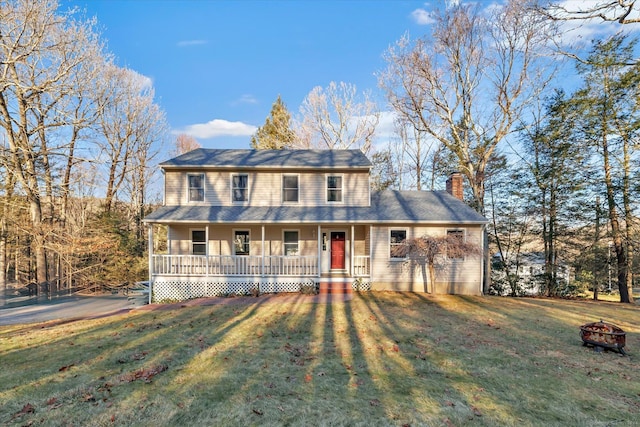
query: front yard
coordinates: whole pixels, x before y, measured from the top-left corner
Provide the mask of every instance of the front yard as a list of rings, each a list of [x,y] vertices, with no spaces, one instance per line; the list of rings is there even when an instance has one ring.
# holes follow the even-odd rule
[[[250,425],[447,426],[475,425],[560,426],[636,425],[640,415],[640,384],[638,373],[640,350],[640,311],[639,306],[605,302],[489,297],[433,296],[419,294],[372,292],[355,295],[350,303],[313,304],[301,295],[298,300],[258,297],[231,298],[218,305],[146,311],[94,320],[0,327],[0,425],[122,425],[187,425],[246,426]],[[612,352],[599,353],[582,346],[578,326],[601,319],[616,324],[627,332],[626,358]]]

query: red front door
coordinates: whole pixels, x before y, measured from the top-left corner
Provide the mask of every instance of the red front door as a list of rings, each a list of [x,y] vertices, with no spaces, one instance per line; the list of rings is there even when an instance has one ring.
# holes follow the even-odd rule
[[[345,269],[345,243],[346,239],[345,232],[331,232],[331,269]]]

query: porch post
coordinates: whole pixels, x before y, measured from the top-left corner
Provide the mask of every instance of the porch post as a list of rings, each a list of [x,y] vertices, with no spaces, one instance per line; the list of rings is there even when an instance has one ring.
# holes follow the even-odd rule
[[[372,255],[373,246],[372,237],[372,226],[370,223],[369,228],[369,248],[368,273],[368,274],[371,279],[372,273],[373,260]]]
[[[207,224],[205,228],[205,240],[206,244],[205,249],[205,269],[206,267],[205,276],[208,277],[209,275],[209,224]]]
[[[260,269],[261,276],[264,276],[265,266],[265,228],[264,224],[262,224],[261,229],[261,252],[262,256],[261,257],[261,271]]]
[[[150,222],[148,230],[148,243],[149,263],[148,267],[149,271],[149,304],[153,303],[152,302],[153,275],[154,271],[153,270],[153,237],[154,239],[153,232],[153,224]]]
[[[317,277],[320,277],[321,273],[321,264],[322,244],[322,239],[321,226],[319,223],[317,226]]]
[[[353,277],[354,275],[354,258],[355,260],[354,251],[355,245],[354,240],[354,236],[355,236],[354,232],[355,228],[354,225],[351,225],[350,247],[350,276]]]

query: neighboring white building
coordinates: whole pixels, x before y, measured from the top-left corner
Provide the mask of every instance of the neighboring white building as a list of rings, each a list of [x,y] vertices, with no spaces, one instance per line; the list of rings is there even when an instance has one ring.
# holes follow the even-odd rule
[[[517,274],[519,279],[518,284],[523,295],[538,295],[542,293],[541,284],[544,283],[545,263],[544,252],[527,252],[519,254],[519,261],[517,267],[513,261],[509,268],[510,275]],[[557,278],[559,282],[563,282],[569,285],[571,278],[571,268],[563,262],[558,263]],[[492,281],[495,283],[501,283],[506,282],[506,272],[497,268],[492,268]],[[493,265],[500,261],[500,254],[493,255]],[[510,293],[510,289],[503,289],[501,294],[505,295]]]

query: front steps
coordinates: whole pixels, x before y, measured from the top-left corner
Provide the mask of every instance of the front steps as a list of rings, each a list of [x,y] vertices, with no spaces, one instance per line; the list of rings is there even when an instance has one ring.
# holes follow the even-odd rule
[[[319,292],[321,295],[332,294],[353,294],[352,284],[352,280],[343,278],[321,278],[319,285]]]

